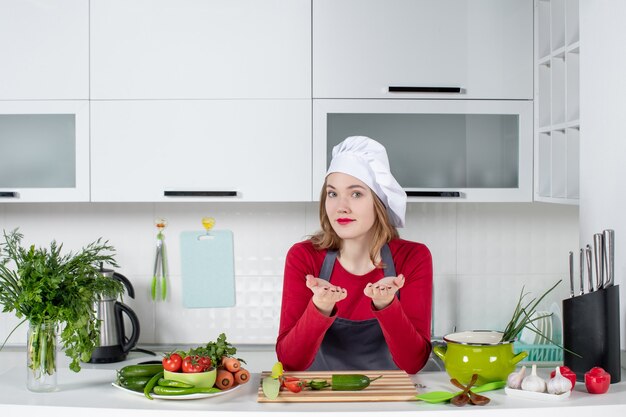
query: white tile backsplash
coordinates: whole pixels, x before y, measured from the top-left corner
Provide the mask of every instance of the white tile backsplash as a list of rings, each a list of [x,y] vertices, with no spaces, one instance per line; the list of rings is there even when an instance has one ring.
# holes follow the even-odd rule
[[[99,237],[106,239],[117,249],[118,271],[130,279],[136,292],[136,299],[123,299],[139,316],[141,324],[140,343],[190,344],[213,339],[223,331],[235,343],[274,344],[278,329],[285,253],[291,245],[316,231],[319,223],[317,203],[157,203],[100,203],[60,204],[0,204],[0,229],[10,230],[19,226],[26,243],[47,246],[53,238],[63,243],[65,249],[75,251]],[[410,203],[407,210],[407,227],[401,230],[401,237],[425,243],[431,249],[434,264],[433,329],[435,335],[440,336],[452,331],[482,328],[502,329],[509,318],[523,284],[533,295],[538,295],[559,279],[567,276],[567,252],[578,246],[578,207],[532,203]],[[234,234],[236,285],[236,306],[231,308],[186,309],[182,308],[179,234],[187,230],[203,230],[200,222],[203,215],[216,218],[215,229],[230,229]],[[169,226],[164,230],[170,267],[170,288],[168,301],[152,302],[148,294],[154,259],[156,236],[154,218],[166,217]],[[9,313],[0,313],[0,340],[4,340],[19,320]],[[9,344],[24,344],[27,326],[23,326],[9,338]],[[568,294],[565,281],[545,303],[558,302]]]

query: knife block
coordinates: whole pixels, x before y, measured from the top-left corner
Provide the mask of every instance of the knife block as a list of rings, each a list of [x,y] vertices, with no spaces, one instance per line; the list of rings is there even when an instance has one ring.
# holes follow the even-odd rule
[[[584,374],[595,366],[601,367],[611,375],[611,384],[620,382],[621,373],[620,364],[620,329],[619,286],[611,286],[605,289],[563,300],[563,347],[582,356],[580,357],[564,350],[564,365],[570,368],[576,375],[578,381],[584,381]]]

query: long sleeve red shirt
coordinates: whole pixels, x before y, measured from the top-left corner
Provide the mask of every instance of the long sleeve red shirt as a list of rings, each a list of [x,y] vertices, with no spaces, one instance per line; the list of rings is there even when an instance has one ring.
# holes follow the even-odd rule
[[[337,316],[352,320],[367,320],[375,317],[379,322],[395,364],[409,374],[417,373],[426,363],[431,350],[432,258],[426,245],[395,238],[389,244],[397,274],[405,275],[405,283],[400,291],[401,297],[382,310],[374,310],[370,299],[362,291],[369,282],[374,283],[384,277],[383,269],[376,269],[364,275],[355,275],[347,272],[337,260],[329,282],[347,290],[347,298],[337,303],[333,315],[328,317],[319,312],[312,301],[312,292],[306,285],[306,274],[318,277],[326,252],[316,250],[310,241],[299,242],[292,246],[286,257],[279,333],[276,346],[277,357],[287,371],[305,370],[311,365],[327,331]]]

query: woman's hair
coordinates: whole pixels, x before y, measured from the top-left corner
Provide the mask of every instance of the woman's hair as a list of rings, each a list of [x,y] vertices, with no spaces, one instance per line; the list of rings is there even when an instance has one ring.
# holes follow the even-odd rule
[[[391,224],[386,208],[378,196],[370,189],[373,196],[375,216],[374,223],[372,227],[373,231],[372,242],[369,255],[372,262],[377,268],[383,268],[382,259],[377,261],[378,256],[383,246],[394,238],[398,238],[399,234],[396,227]],[[319,212],[321,230],[312,235],[310,239],[315,248],[319,250],[323,249],[336,250],[340,250],[342,246],[342,240],[335,232],[329,220],[325,205],[327,197],[326,185],[326,180],[321,190]]]

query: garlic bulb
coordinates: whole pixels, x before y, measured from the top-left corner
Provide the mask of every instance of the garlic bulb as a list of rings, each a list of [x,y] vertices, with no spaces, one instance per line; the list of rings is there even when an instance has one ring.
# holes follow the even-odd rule
[[[526,366],[523,366],[519,372],[511,372],[507,378],[507,385],[509,388],[516,389],[521,389],[521,385],[525,375],[526,370]]]
[[[547,385],[547,389],[548,393],[552,394],[556,394],[556,395],[564,393],[568,391],[572,388],[572,382],[567,378],[563,376],[560,371],[560,367],[557,366],[556,369],[555,376],[548,381]]]
[[[536,369],[536,365],[533,363],[531,375],[526,376],[523,380],[521,386],[522,390],[528,391],[539,392],[545,392],[546,388],[546,382],[542,378],[537,375]]]

